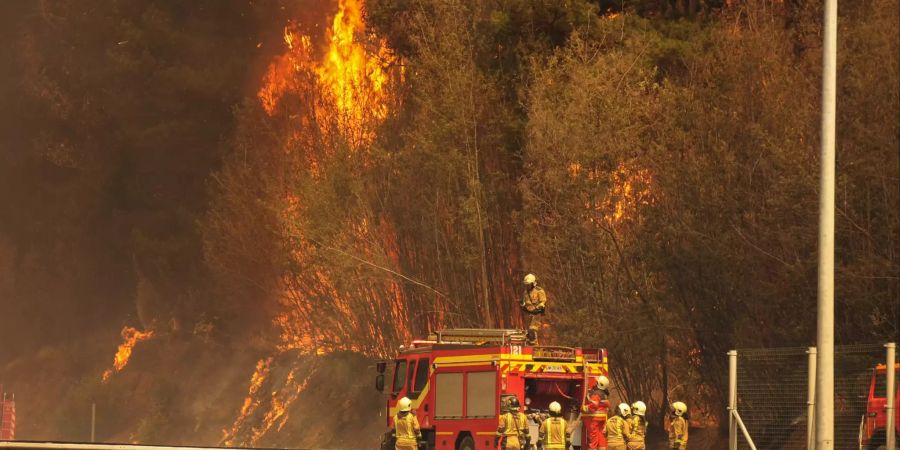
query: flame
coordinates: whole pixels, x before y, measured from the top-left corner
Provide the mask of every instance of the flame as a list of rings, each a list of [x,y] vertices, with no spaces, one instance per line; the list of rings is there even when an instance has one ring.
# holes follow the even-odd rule
[[[607,223],[612,225],[635,220],[641,207],[653,204],[655,200],[651,188],[654,179],[648,169],[636,169],[623,162],[619,164],[617,168],[612,174],[613,185],[607,194],[603,207],[604,212],[604,219]]]
[[[373,140],[375,126],[387,116],[389,100],[388,92],[392,80],[388,69],[396,60],[384,40],[366,32],[362,11],[363,3],[359,0],[339,0],[338,9],[327,32],[326,40],[328,44],[321,59],[315,58],[311,37],[300,33],[296,24],[289,24],[284,28],[283,39],[287,48],[285,53],[270,64],[257,96],[268,115],[277,114],[279,105],[287,94],[297,91],[299,86],[310,77],[317,86],[322,99],[316,106],[316,120],[322,124],[334,121],[339,130],[354,148],[359,148]],[[328,133],[324,127],[321,132]]]
[[[385,88],[389,80],[384,67],[385,62],[391,60],[392,56],[383,41],[378,42],[379,46],[374,54],[369,54],[363,46],[355,40],[356,33],[364,32],[365,25],[362,19],[362,3],[358,0],[341,0],[331,28],[329,32],[329,46],[325,60],[317,71],[321,84],[328,89],[338,110],[349,117],[352,125],[360,126],[363,122],[364,116],[362,108],[365,104],[374,104],[376,108],[374,116],[382,120],[386,115]]]
[[[121,335],[123,339],[123,343],[119,345],[114,358],[113,366],[105,371],[102,376],[102,381],[106,382],[111,378],[113,374],[120,372],[128,363],[134,347],[139,342],[150,339],[154,334],[154,330],[149,330],[143,332],[129,326],[125,326],[121,331]]]
[[[311,37],[300,32],[296,24],[288,23],[283,32],[284,52],[270,63],[257,94],[262,109],[270,118],[289,118],[284,149],[286,153],[301,151],[298,172],[319,179],[331,158],[345,156],[340,151],[363,152],[374,139],[377,126],[386,118],[390,108],[390,89],[396,78],[390,68],[396,61],[384,40],[365,30],[362,0],[339,0],[319,58]],[[248,392],[237,418],[229,429],[223,430],[223,444],[229,446],[236,444],[254,446],[271,430],[281,430],[289,418],[289,409],[306,387],[314,368],[301,377],[298,367],[294,367],[278,388],[272,374],[273,361],[290,352],[314,359],[337,350],[368,351],[374,354],[387,349],[389,339],[372,321],[363,326],[358,317],[385,317],[384,311],[377,311],[380,304],[388,303],[387,320],[400,324],[398,330],[404,340],[410,339],[401,287],[395,281],[389,280],[350,292],[335,283],[327,270],[314,262],[319,246],[308,239],[298,217],[304,216],[304,199],[288,190],[285,194],[281,231],[291,245],[290,255],[297,267],[307,269],[286,273],[282,278],[282,310],[273,320],[279,332],[279,341],[272,356],[260,360],[249,381]],[[384,221],[364,216],[346,225],[345,244],[367,260],[377,260],[394,267],[400,266],[396,232]],[[316,310],[329,312],[325,316],[339,318],[328,325],[314,323],[313,314]],[[365,348],[347,339],[355,335],[371,336]],[[333,138],[349,143],[349,148],[325,144]],[[368,311],[357,311],[359,298],[372,300],[362,304]],[[298,99],[301,109],[312,113],[293,114]],[[365,168],[367,159],[357,158]]]
[[[605,184],[607,179],[611,183],[601,200],[597,200],[591,190],[586,191],[581,193],[586,211],[590,214],[588,220],[593,223],[613,225],[639,220],[641,208],[655,204],[656,198],[652,187],[654,181],[651,172],[647,169],[636,168],[633,163],[622,162],[610,173],[598,168],[586,168],[579,162],[570,162],[566,168],[569,177],[576,180],[583,175],[591,184],[598,185]],[[595,218],[595,214],[599,214],[599,218]]]

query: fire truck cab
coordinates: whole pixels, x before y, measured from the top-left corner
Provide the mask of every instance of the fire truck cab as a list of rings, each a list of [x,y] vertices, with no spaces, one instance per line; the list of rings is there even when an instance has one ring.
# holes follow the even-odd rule
[[[597,376],[608,375],[607,350],[525,345],[525,331],[504,329],[451,329],[434,333],[425,340],[413,341],[409,347],[401,348],[398,356],[392,361],[379,364],[376,387],[384,390],[386,366],[392,363],[394,371],[388,387],[387,409],[387,426],[393,428],[392,418],[398,413],[397,401],[408,396],[422,430],[426,450],[484,450],[493,448],[502,403],[512,396],[517,397],[529,418],[531,445],[536,443],[539,418],[547,413],[550,402],[557,401],[562,405],[564,418],[573,419],[577,416],[587,389],[595,385]],[[387,432],[382,442],[382,449],[395,449],[391,433]],[[582,444],[573,436],[574,445]]]
[[[872,376],[869,385],[866,407],[866,413],[861,419],[859,435],[859,449],[864,450],[876,450],[885,448],[887,421],[886,407],[887,403],[887,366],[879,363],[872,371]],[[896,364],[895,368],[894,425],[896,435],[900,436],[900,416],[897,412],[900,407],[900,396],[896,395],[900,386],[900,364]]]

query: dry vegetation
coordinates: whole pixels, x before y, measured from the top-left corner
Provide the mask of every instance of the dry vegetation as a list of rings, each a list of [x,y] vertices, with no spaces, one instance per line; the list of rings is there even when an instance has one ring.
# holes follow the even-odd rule
[[[534,271],[550,295],[550,335],[555,342],[607,346],[615,381],[624,396],[647,398],[656,421],[669,398],[678,397],[714,420],[721,414],[725,351],[736,346],[808,345],[815,337],[820,39],[818,1],[633,1],[566,1],[368,0],[368,32],[356,36],[385,72],[388,95],[374,92],[371,80],[356,82],[352,111],[324,90],[317,22],[325,29],[335,5],[324,0],[302,10],[291,2],[239,5],[235,2],[144,0],[118,5],[92,0],[3,6],[9,37],[2,45],[18,62],[0,69],[0,97],[5,105],[0,126],[0,339],[0,373],[10,390],[33,393],[34,399],[20,398],[20,434],[25,438],[81,439],[79,416],[90,398],[104,398],[103,410],[123,411],[117,426],[103,430],[102,439],[215,444],[237,415],[254,362],[273,354],[287,368],[312,354],[347,350],[385,356],[396,344],[442,326],[521,326],[515,302],[522,274]],[[839,343],[896,341],[900,314],[900,8],[896,0],[862,0],[841,7],[838,63],[837,314]],[[107,385],[99,385],[123,322],[156,330],[159,336],[137,347],[133,363]],[[292,58],[277,101],[261,102],[257,95],[284,54]],[[293,19],[298,32],[314,35],[312,55],[285,54],[284,25]],[[316,421],[298,406],[287,426],[253,441],[287,446],[297,420]],[[366,369],[365,362],[339,355],[330,357],[337,368],[320,382]],[[359,410],[328,389],[313,400]],[[377,411],[378,401],[357,391],[365,410]],[[190,401],[199,385],[207,405]]]

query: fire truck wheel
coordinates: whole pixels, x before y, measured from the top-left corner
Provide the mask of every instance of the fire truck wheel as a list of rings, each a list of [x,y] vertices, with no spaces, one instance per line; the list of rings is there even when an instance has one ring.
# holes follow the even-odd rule
[[[470,436],[465,436],[458,442],[457,450],[475,450],[475,444],[474,439]]]

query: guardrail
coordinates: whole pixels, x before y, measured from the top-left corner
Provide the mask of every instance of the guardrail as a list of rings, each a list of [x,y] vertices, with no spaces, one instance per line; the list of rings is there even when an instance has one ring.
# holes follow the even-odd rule
[[[284,449],[256,448],[218,447],[174,446],[143,445],[139,444],[111,444],[68,442],[48,442],[26,441],[0,441],[0,449],[19,450],[326,450],[324,449],[304,449],[300,448]]]

